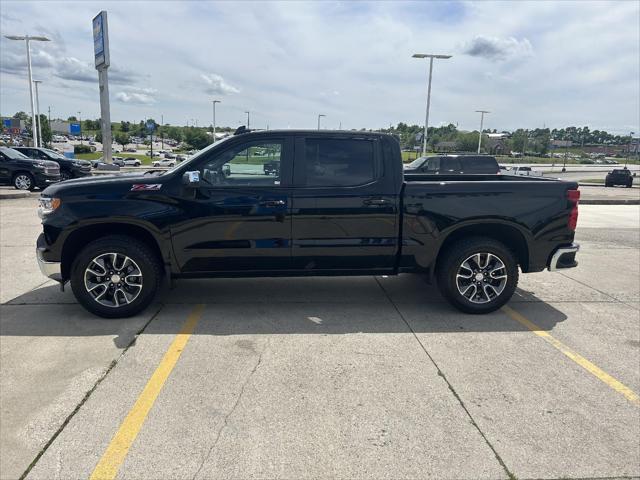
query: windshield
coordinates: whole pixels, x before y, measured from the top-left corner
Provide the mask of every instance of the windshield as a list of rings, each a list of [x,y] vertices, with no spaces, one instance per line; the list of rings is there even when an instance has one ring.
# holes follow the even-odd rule
[[[160,174],[161,175],[171,174],[177,170],[182,168],[190,164],[195,160],[208,153],[212,148],[216,147],[234,136],[230,136],[222,139],[209,145],[203,149],[197,152],[185,161],[178,163],[173,167],[167,170]]]
[[[67,157],[65,157],[59,153],[53,150],[46,148],[42,148],[42,150],[46,152],[50,157],[63,159],[67,159]]]
[[[415,160],[407,165],[406,166],[406,167],[413,168],[417,168],[421,166],[425,161],[428,158],[426,157],[420,157]]]
[[[15,160],[22,159],[30,159],[27,156],[13,149],[5,147],[0,147],[0,151],[5,155],[10,158]]]

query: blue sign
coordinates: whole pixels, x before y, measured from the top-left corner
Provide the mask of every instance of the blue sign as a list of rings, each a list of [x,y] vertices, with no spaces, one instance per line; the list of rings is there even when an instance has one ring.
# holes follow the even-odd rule
[[[80,123],[70,123],[69,126],[69,133],[73,135],[80,135],[81,133],[81,127]]]
[[[156,125],[154,121],[149,120],[149,121],[146,122],[146,127],[147,131],[152,132],[155,130]]]
[[[94,51],[95,61],[95,67],[97,68],[101,66],[109,67],[109,50],[108,43],[107,20],[107,11],[102,11],[92,20],[93,30]]]
[[[12,123],[11,119],[4,119],[3,122],[3,127],[6,128],[10,128],[12,127]]]

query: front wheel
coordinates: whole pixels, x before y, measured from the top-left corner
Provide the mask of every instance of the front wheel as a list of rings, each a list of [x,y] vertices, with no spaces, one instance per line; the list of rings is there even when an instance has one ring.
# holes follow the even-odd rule
[[[486,237],[473,237],[457,242],[446,251],[442,259],[438,261],[437,276],[439,289],[444,297],[454,306],[465,313],[480,314],[488,313],[496,310],[508,302],[515,290],[518,282],[518,267],[513,253],[501,242]]]
[[[74,260],[71,269],[71,286],[77,300],[90,312],[105,318],[119,318],[132,316],[145,309],[151,302],[160,286],[162,277],[161,264],[157,256],[147,245],[127,236],[113,235],[95,241],[86,246]]]
[[[68,180],[73,178],[72,173],[66,170],[62,170],[60,173],[61,182],[62,181]]]
[[[32,191],[35,187],[35,183],[34,179],[32,175],[28,173],[19,173],[14,177],[13,182],[14,188],[20,190],[25,190]]]

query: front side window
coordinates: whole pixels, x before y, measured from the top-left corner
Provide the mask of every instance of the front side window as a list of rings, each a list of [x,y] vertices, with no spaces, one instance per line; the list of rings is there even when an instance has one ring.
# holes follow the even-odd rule
[[[269,186],[280,185],[281,169],[282,142],[271,141],[238,145],[214,157],[201,168],[201,179],[205,185],[222,186]]]
[[[426,169],[427,172],[436,172],[439,170],[440,166],[440,159],[438,158],[430,158],[427,164]]]
[[[327,186],[355,186],[367,184],[375,180],[376,176],[376,167],[374,155],[373,142],[368,140],[342,139],[318,138],[320,139],[307,138],[305,144],[306,186],[318,187]]]

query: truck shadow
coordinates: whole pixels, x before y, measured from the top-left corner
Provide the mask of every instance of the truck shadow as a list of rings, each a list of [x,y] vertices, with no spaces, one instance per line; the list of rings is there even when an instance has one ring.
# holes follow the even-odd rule
[[[528,330],[501,311],[486,315],[469,315],[459,312],[444,301],[434,286],[428,285],[419,275],[402,275],[397,277],[285,278],[182,280],[171,290],[167,285],[158,296],[158,302],[139,315],[128,319],[105,320],[91,315],[78,305],[69,288],[63,293],[58,286],[51,285],[28,292],[2,305],[0,336],[115,336],[115,344],[120,348],[126,347],[140,330],[153,334],[177,334],[189,313],[196,304],[207,304],[194,335],[340,334],[357,333],[453,333],[476,332],[519,332]],[[532,292],[518,289],[509,306],[523,313],[543,330],[550,330],[567,318],[563,312],[536,297]]]

